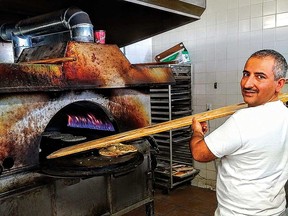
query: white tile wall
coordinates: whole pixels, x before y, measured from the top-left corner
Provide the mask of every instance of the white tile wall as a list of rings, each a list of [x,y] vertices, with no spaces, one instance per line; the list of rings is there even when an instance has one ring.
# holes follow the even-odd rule
[[[149,38],[147,39],[134,44],[121,48],[122,51],[132,64],[133,63],[139,63],[152,62],[152,48],[151,50],[152,44],[152,38]]]
[[[247,58],[255,51],[266,48],[274,49],[282,53],[288,61],[288,0],[207,0],[207,7],[200,20],[194,22],[154,37],[151,39],[151,47],[152,51],[151,58],[144,59],[152,62],[155,55],[162,52],[180,42],[183,42],[189,52],[194,68],[193,91],[193,109],[195,113],[205,111],[207,103],[212,104],[212,109],[230,104],[241,102],[242,98],[240,92],[239,82],[242,75],[243,67]],[[216,174],[215,163],[201,164],[203,163],[195,163],[195,167],[201,170],[200,175],[191,183],[203,187],[215,188]],[[210,130],[214,129],[224,122],[226,118],[210,121]],[[150,44],[149,42],[143,46],[138,46],[139,49],[146,49]],[[216,81],[219,86],[216,90],[213,86]]]

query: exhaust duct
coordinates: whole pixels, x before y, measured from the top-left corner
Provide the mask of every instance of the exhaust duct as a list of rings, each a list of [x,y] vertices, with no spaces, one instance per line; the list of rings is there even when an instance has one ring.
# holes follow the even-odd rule
[[[37,36],[53,34],[63,32],[69,32],[70,38],[72,40],[82,42],[94,42],[93,26],[88,14],[78,8],[73,7],[65,10],[62,10],[42,15],[30,18],[24,19],[15,24],[11,24],[7,23],[1,25],[0,30],[0,37],[5,41],[12,41],[13,45],[14,54],[15,62],[19,57],[23,49],[27,48],[32,46],[32,38]]]

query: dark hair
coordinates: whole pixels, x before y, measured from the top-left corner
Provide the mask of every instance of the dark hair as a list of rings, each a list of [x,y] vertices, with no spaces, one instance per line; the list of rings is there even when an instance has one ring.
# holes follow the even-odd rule
[[[277,80],[281,78],[285,78],[286,76],[287,70],[288,68],[287,63],[284,57],[278,52],[274,50],[266,49],[262,50],[260,50],[252,54],[249,58],[249,59],[253,57],[258,58],[260,58],[271,57],[275,59],[275,64],[273,70],[275,76],[275,80]]]

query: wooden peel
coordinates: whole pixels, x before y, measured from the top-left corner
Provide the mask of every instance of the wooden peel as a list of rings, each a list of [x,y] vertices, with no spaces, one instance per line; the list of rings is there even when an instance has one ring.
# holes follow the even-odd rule
[[[135,139],[158,133],[187,126],[191,125],[193,117],[197,118],[198,121],[202,122],[219,118],[227,116],[232,114],[239,110],[247,107],[247,104],[243,103],[231,105],[216,109],[176,119],[160,123],[137,129],[98,139],[71,146],[60,149],[54,152],[47,156],[47,159],[51,159],[69,155],[91,150],[96,149],[107,147],[116,143]],[[279,99],[283,102],[288,102],[288,93],[279,95]]]

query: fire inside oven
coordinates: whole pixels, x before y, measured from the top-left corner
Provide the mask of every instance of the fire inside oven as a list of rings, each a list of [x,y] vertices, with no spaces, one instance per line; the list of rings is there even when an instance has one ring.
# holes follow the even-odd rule
[[[70,104],[63,108],[51,119],[42,135],[41,140],[39,154],[39,159],[42,171],[47,174],[59,176],[93,176],[126,171],[142,163],[144,157],[139,153],[125,155],[115,158],[100,156],[98,149],[66,157],[51,160],[47,160],[46,156],[55,151],[62,148],[108,136],[119,132],[117,123],[110,112],[105,108],[99,104],[87,101],[79,101]]]

